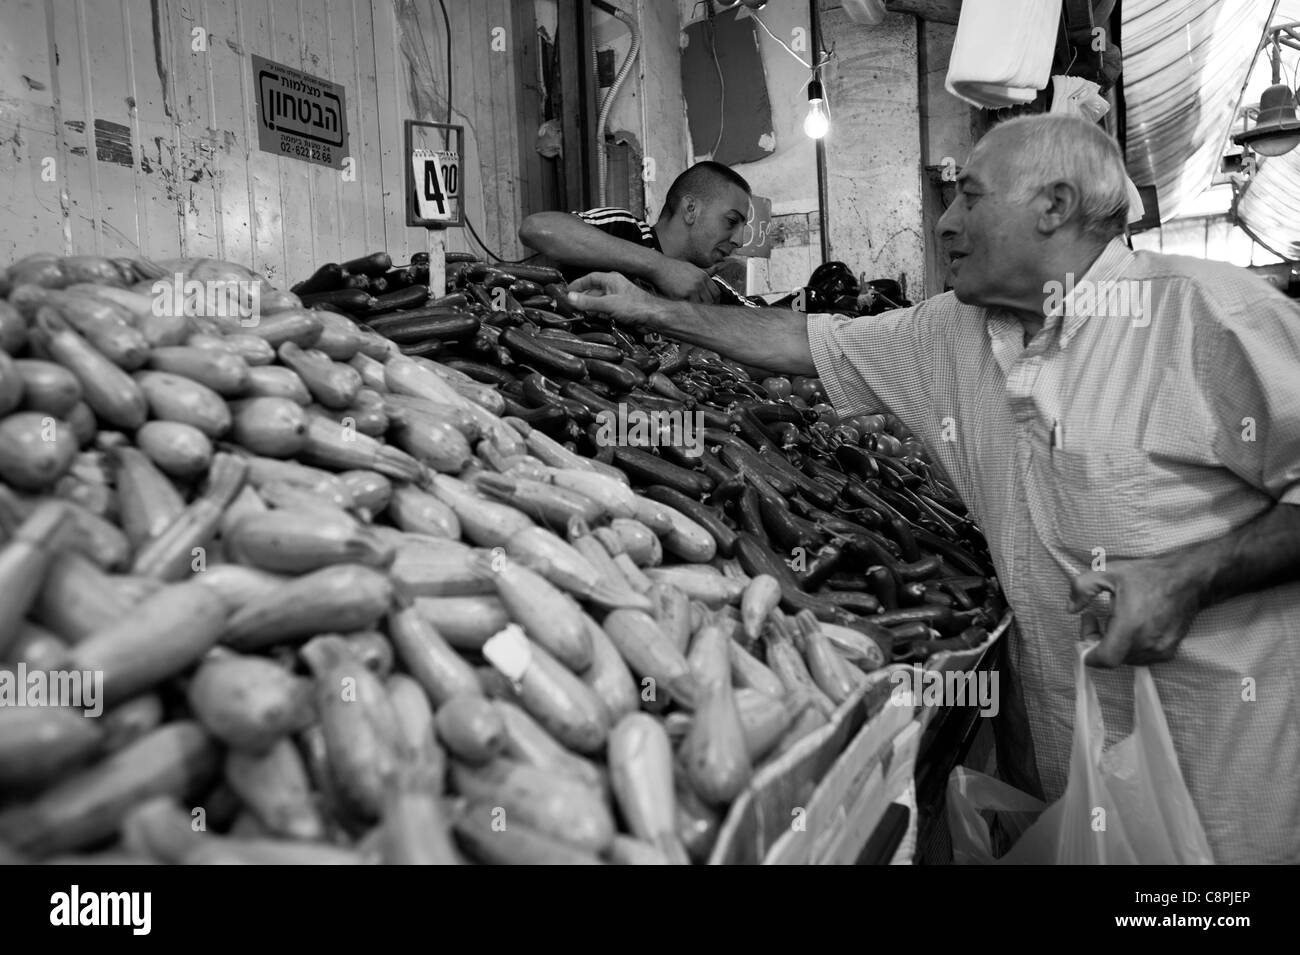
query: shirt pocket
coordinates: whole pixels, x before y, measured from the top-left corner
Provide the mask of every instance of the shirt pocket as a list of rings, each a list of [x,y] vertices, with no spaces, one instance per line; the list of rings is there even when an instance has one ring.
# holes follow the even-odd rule
[[[1143,502],[1152,490],[1149,456],[1137,448],[1103,447],[1084,450],[1056,448],[1046,450],[1041,456],[1038,477],[1041,490],[1036,496],[1047,511],[1040,525],[1053,544],[1087,569],[1102,555],[1107,559],[1131,559],[1156,555],[1165,549],[1146,518]]]

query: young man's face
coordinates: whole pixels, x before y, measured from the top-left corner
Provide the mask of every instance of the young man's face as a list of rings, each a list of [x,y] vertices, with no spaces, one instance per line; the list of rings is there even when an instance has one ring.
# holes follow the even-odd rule
[[[731,183],[724,183],[711,198],[686,196],[686,223],[688,231],[687,260],[701,268],[708,268],[720,262],[743,244],[743,229],[749,214],[749,195],[741,188]]]

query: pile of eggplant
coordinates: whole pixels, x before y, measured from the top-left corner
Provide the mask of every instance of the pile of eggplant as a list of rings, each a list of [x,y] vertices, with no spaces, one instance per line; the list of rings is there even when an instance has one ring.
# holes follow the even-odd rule
[[[759,378],[756,372],[711,351],[650,335],[640,337],[602,317],[583,314],[568,305],[560,272],[543,266],[488,263],[466,253],[447,253],[447,295],[427,298],[427,256],[395,269],[386,253],[376,253],[341,265],[330,263],[293,288],[307,307],[338,312],[396,342],[403,354],[431,358],[501,392],[506,411],[580,454],[622,469],[637,490],[686,514],[711,534],[721,557],[735,560],[748,575],[770,574],[781,584],[781,606],[790,613],[808,610],[825,622],[856,629],[878,643],[886,660],[914,663],[942,651],[981,646],[1006,608],[983,537],[963,503],[900,420],[888,413],[841,420],[814,379]],[[684,442],[680,439],[683,412],[703,427],[702,442]],[[624,428],[610,441],[612,421],[649,421],[650,428]]]

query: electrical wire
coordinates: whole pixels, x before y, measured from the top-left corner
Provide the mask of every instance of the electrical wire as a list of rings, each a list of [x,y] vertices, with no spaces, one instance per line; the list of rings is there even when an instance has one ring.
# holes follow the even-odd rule
[[[716,52],[716,46],[714,40],[714,33],[713,20],[716,13],[712,0],[697,0],[692,10],[692,18],[702,5],[706,8],[706,35],[708,39],[710,51],[718,76],[720,87],[719,125],[718,136],[712,149],[711,156],[715,156],[720,146],[723,133],[725,116],[725,83]]]
[[[769,37],[787,51],[807,69],[811,70],[815,68],[796,53],[796,52],[770,30],[756,11],[751,11],[750,14],[759,24],[762,29],[767,33]]]
[[[725,112],[725,83],[716,52],[714,36],[713,20],[716,13],[711,0],[698,0],[692,10],[692,17],[701,6],[708,6],[708,21],[707,32],[711,54],[718,74],[720,87],[719,132],[712,151],[715,156],[722,140]],[[813,80],[833,57],[833,52],[822,51],[818,62],[814,65],[809,63],[801,57],[788,45],[773,33],[756,11],[750,10],[750,15],[768,35],[774,41],[813,74]],[[738,4],[734,4],[721,12],[732,9]]]
[[[607,205],[608,158],[604,145],[605,130],[607,126],[614,100],[629,75],[640,50],[641,36],[636,20],[620,9],[610,6],[613,16],[625,24],[630,32],[631,40],[628,54],[620,68],[612,85],[600,105],[596,133],[598,147],[598,200],[602,207]]]
[[[773,33],[756,11],[751,10],[750,14],[759,24],[769,37],[784,49],[802,65],[816,74],[832,59],[833,54],[823,51],[817,65],[810,64],[801,57],[788,45]]]
[[[447,63],[446,97],[447,103],[447,123],[451,126],[453,118],[452,93],[452,78],[453,74],[451,25],[444,0],[438,0],[445,27]],[[510,264],[521,264],[537,257],[540,252],[518,260],[509,260],[494,251],[482,240],[465,210],[462,196],[461,201],[462,218],[471,235],[480,247],[490,256],[499,262]]]
[[[715,158],[721,145],[725,124],[725,82],[716,50],[716,41],[713,9],[710,2],[709,13],[706,28],[710,51],[718,76],[720,88],[718,121],[719,125],[718,135],[710,155],[711,159]]]
[[[496,252],[486,245],[477,232],[467,214],[462,211],[462,217],[467,228],[478,245],[492,258],[501,263],[510,264],[522,264],[537,257],[542,253],[535,253],[519,260],[510,260]]]
[[[446,98],[447,102],[447,122],[450,126],[453,120],[452,101],[452,42],[450,21],[444,0],[438,0],[444,23],[446,36],[447,70]]]

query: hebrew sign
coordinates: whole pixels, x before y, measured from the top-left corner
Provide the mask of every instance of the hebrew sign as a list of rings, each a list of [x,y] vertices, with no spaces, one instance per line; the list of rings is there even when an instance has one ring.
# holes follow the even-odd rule
[[[342,169],[347,150],[345,95],[343,86],[253,54],[252,59],[259,111],[258,136],[260,150],[278,155]]]

